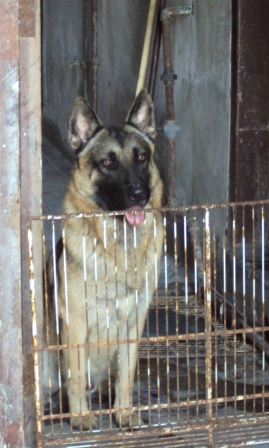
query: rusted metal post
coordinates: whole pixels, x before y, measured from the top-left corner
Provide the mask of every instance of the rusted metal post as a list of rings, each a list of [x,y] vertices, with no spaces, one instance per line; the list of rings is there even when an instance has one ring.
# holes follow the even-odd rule
[[[161,77],[165,85],[166,107],[166,119],[164,128],[164,132],[167,140],[167,168],[168,190],[168,206],[177,206],[176,181],[176,154],[175,137],[180,128],[175,124],[174,107],[174,90],[173,85],[178,76],[174,74],[172,62],[172,51],[171,40],[170,19],[172,15],[185,15],[193,13],[193,6],[180,6],[178,7],[169,7],[164,9],[161,15],[163,38],[164,67],[164,71]]]
[[[22,240],[21,249],[22,271],[22,287],[23,357],[24,391],[24,425],[25,445],[29,447],[34,445],[36,438],[36,412],[34,390],[34,366],[32,350],[31,306],[30,302],[27,233],[27,220],[29,215],[39,215],[41,211],[41,186],[42,182],[41,152],[41,64],[40,53],[41,43],[40,20],[40,0],[26,0],[20,2],[19,48],[20,52],[20,161],[21,171],[20,175],[21,191],[21,230]],[[42,280],[37,288],[39,308],[37,312],[42,314],[42,299],[41,292]],[[35,268],[41,277],[42,268],[40,255],[40,263],[36,259]],[[41,251],[41,241],[39,236],[35,235],[35,242],[39,241],[39,247],[36,243],[36,249]]]
[[[203,282],[204,280],[204,270],[205,270],[203,257],[203,253],[200,235],[200,231],[198,223],[198,220],[195,218],[190,218],[188,221],[188,227],[191,239],[192,245],[194,250],[194,254],[197,266],[197,278],[198,282],[197,289],[198,296],[204,296]]]
[[[177,206],[176,183],[176,164],[175,137],[174,132],[169,132],[168,126],[172,126],[175,125],[174,118],[174,91],[173,84],[176,77],[173,72],[172,64],[171,43],[170,22],[169,17],[164,10],[162,14],[163,47],[164,59],[164,72],[162,76],[162,79],[165,85],[166,108],[165,137],[166,135],[167,165],[168,193],[168,206]]]
[[[40,336],[38,336],[38,329],[39,329],[37,316],[38,314],[36,304],[41,300],[37,300],[36,293],[36,287],[34,269],[34,259],[33,236],[33,232],[30,221],[28,225],[28,233],[29,255],[29,265],[30,293],[31,304],[32,320],[32,336],[33,348],[34,352],[32,356],[33,358],[34,377],[33,380],[35,387],[35,398],[34,415],[30,415],[34,423],[37,422],[36,429],[37,448],[41,447],[40,441],[42,434],[42,427],[40,418],[42,413],[40,395],[40,378],[39,371],[40,367],[39,363],[40,359],[38,355],[38,349],[37,351],[39,345],[38,340]],[[39,266],[37,262],[37,267],[39,270]],[[32,444],[34,440],[31,440],[31,444]]]
[[[92,0],[91,12],[92,16],[92,51],[91,58],[92,80],[92,105],[95,111],[98,111],[98,68],[99,64],[98,55],[98,0]]]
[[[19,116],[19,36],[18,32],[19,16],[19,0],[7,0],[0,3],[0,26],[1,30],[0,39],[0,86],[1,96],[0,129],[1,136],[0,141],[1,164],[0,171],[0,208],[1,212],[0,251],[0,385],[0,447],[24,447],[23,432],[23,391],[22,368],[22,326],[21,303],[21,259],[20,176]]]

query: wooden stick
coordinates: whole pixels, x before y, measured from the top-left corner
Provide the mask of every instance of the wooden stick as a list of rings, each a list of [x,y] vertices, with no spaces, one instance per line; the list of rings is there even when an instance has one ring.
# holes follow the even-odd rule
[[[147,69],[149,55],[151,40],[154,21],[157,2],[157,0],[151,0],[149,10],[147,24],[145,37],[144,42],[143,51],[141,61],[137,87],[136,92],[136,96],[144,86],[145,84]]]

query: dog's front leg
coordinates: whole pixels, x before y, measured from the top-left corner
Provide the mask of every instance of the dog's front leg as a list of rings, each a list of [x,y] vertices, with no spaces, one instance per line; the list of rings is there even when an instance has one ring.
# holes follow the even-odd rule
[[[130,409],[123,409],[126,408],[131,408],[133,405],[133,393],[134,379],[136,367],[138,350],[138,343],[128,343],[120,344],[119,351],[119,356],[118,373],[115,388],[115,396],[114,409],[117,409],[116,416],[116,421],[119,427],[128,427],[132,428],[141,426],[143,422],[141,418],[134,412]],[[140,311],[138,326],[138,330],[135,324],[129,329],[128,334],[124,331],[121,332],[121,338],[130,340],[140,338],[142,334],[145,321],[146,313],[145,311],[143,318]]]
[[[63,339],[69,348],[64,351],[64,357],[65,371],[67,376],[66,380],[67,384],[67,391],[69,403],[69,408],[71,416],[70,422],[73,428],[78,428],[82,427],[83,430],[87,430],[97,426],[96,416],[90,415],[86,399],[86,379],[85,356],[85,348],[79,348],[75,346],[80,343],[84,343],[86,340],[86,325],[81,318],[81,316],[77,319],[72,314],[72,324],[68,326],[64,323],[62,333]]]

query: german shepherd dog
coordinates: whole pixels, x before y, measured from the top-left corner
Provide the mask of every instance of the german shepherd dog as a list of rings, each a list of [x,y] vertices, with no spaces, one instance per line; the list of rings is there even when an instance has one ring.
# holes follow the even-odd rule
[[[113,377],[115,420],[119,427],[138,427],[143,422],[132,409],[132,395],[138,348],[136,340],[140,338],[143,331],[148,305],[152,298],[157,281],[156,263],[159,267],[162,248],[163,234],[161,213],[157,211],[147,213],[146,209],[161,207],[163,186],[159,173],[153,158],[156,133],[153,104],[148,93],[142,89],[131,108],[123,126],[105,127],[87,101],[80,97],[75,100],[69,123],[69,142],[78,157],[64,202],[65,214],[85,213],[84,218],[68,218],[64,219],[65,237],[61,247],[65,249],[59,256],[57,262],[58,307],[61,344],[71,348],[63,350],[63,368],[67,391],[72,427],[87,430],[97,426],[97,420],[87,407],[86,388],[101,392],[101,381]],[[103,213],[119,211],[111,217]]]

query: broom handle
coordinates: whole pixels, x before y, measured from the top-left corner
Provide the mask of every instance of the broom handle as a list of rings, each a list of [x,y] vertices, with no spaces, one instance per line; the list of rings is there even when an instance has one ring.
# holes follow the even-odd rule
[[[151,39],[153,27],[157,2],[157,0],[151,0],[150,3],[146,31],[144,42],[143,51],[141,61],[137,87],[136,92],[136,96],[144,86],[146,77],[148,61],[151,41]]]

